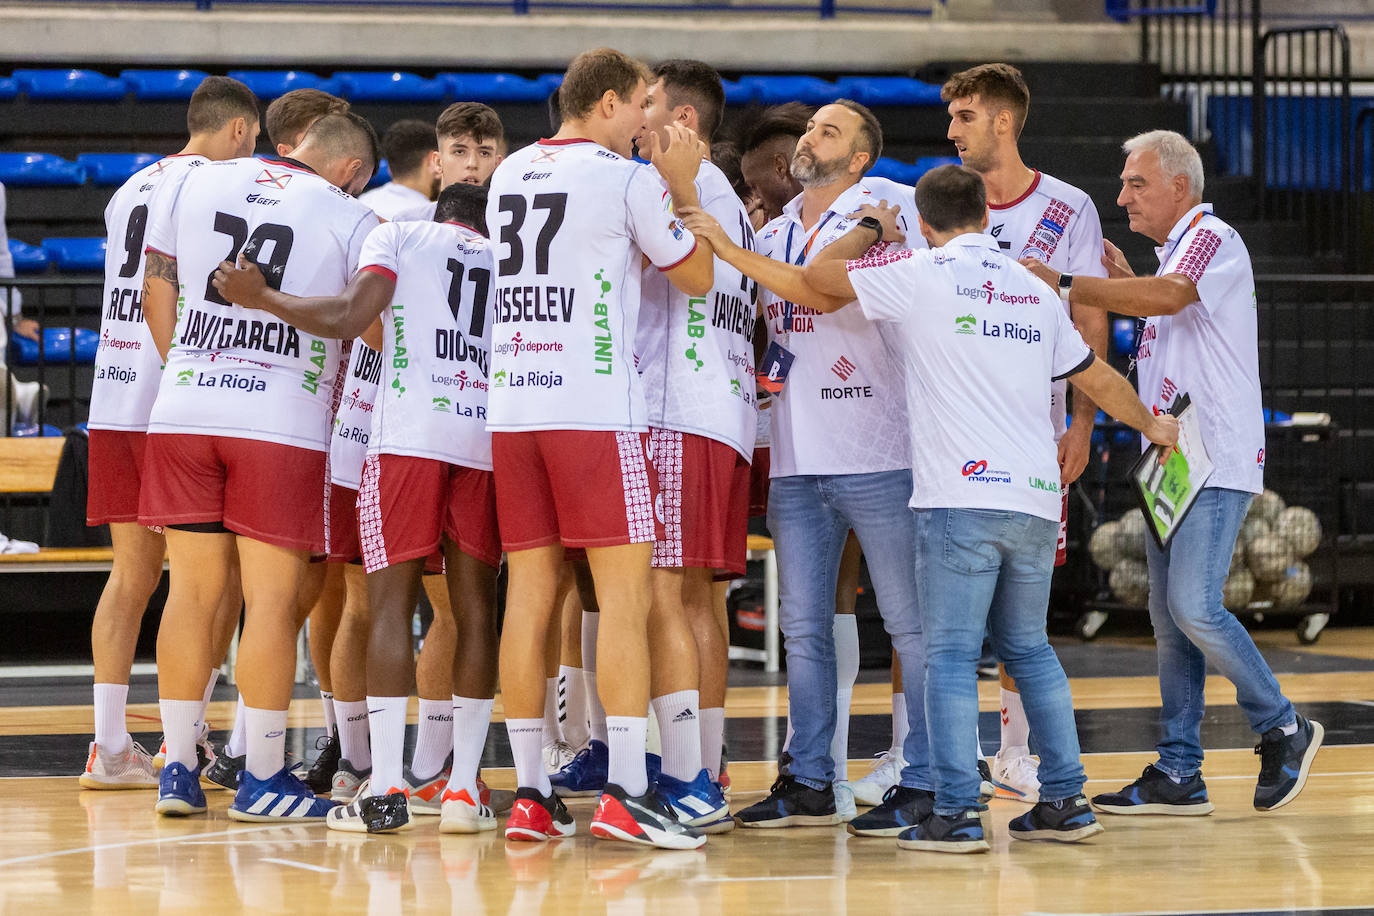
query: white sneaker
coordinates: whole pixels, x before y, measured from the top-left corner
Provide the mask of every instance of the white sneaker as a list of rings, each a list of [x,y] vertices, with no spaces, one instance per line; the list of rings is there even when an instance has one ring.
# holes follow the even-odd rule
[[[542,752],[543,756],[543,762],[547,775],[553,775],[561,770],[570,763],[579,750],[563,740],[559,739],[543,746]]]
[[[899,748],[891,748],[878,755],[869,773],[859,780],[850,783],[854,801],[859,805],[876,806],[882,803],[883,797],[889,788],[899,783],[901,774],[906,764]]]
[[[38,543],[12,539],[0,532],[0,554],[33,554],[38,553],[40,549]]]
[[[991,770],[996,797],[1034,804],[1039,801],[1038,761],[1029,755],[1028,748],[1022,746],[1001,749],[993,760]]]
[[[836,809],[842,823],[847,823],[857,818],[858,814],[855,802],[855,796],[848,780],[844,781],[836,781],[833,785]]]
[[[350,802],[358,796],[360,789],[366,782],[371,773],[371,768],[355,769],[348,759],[341,759],[331,783],[331,799],[337,802],[344,803]]]
[[[439,829],[441,833],[452,834],[474,834],[485,831],[495,830],[497,823],[496,816],[487,806],[473,801],[466,788],[456,792],[446,789],[442,797],[442,809]]]
[[[138,789],[158,789],[159,777],[151,757],[141,745],[131,739],[125,750],[117,752],[107,752],[94,742],[90,742],[88,759],[84,771],[79,777],[79,783],[83,788],[107,790]]]
[[[197,747],[198,763],[203,773],[213,764],[217,755],[213,745],[209,738],[211,727],[208,722],[203,722],[197,738]],[[166,752],[165,735],[161,740],[158,751],[152,756],[153,765],[157,770],[161,770],[165,764]]]
[[[346,832],[365,833],[390,833],[412,830],[414,825],[408,797],[404,789],[394,789],[383,796],[373,796],[370,791],[369,780],[364,780],[355,799],[349,803],[330,808],[325,817],[325,822],[328,829]]]

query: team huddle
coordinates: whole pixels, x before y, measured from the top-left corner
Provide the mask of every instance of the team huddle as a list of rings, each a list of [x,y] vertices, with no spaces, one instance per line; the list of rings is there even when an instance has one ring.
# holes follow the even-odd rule
[[[904,849],[986,850],[980,813],[993,792],[1034,806],[1010,825],[1013,837],[1079,840],[1101,831],[1086,800],[1066,678],[1043,633],[1051,563],[1065,549],[1066,488],[1083,469],[1098,405],[1165,447],[1178,427],[1105,364],[1106,312],[1073,277],[1107,278],[1098,214],[1082,191],[1007,159],[1025,118],[1026,90],[1014,68],[994,64],[957,74],[944,89],[961,166],[938,168],[913,188],[866,175],[883,150],[878,119],[856,102],[768,110],[737,146],[717,141],[725,102],[719,74],[702,62],[675,59],[651,68],[607,48],[575,58],[551,104],[551,137],[509,152],[497,113],[478,103],[455,103],[432,125],[401,121],[381,144],[369,123],[331,95],[297,90],[271,103],[264,122],[275,154],[255,159],[259,103],[241,82],[210,76],[190,100],[187,148],[138,172],[110,201],[102,340],[91,404],[89,523],[110,523],[116,562],[94,622],[96,733],[81,784],[89,788],[156,788],[161,816],[205,813],[203,781],[235,791],[229,817],[247,821],[324,821],[330,829],[386,834],[436,814],[442,833],[493,831],[504,812],[506,839],[541,841],[577,831],[563,797],[597,797],[592,836],[683,850],[731,828],[847,824],[855,835],[897,837]],[[728,653],[724,583],[745,573],[747,519],[766,513],[778,556],[791,716],[779,777],[765,800],[731,814],[723,749]],[[859,663],[846,556],[862,547],[893,648],[893,747],[864,779],[847,779],[848,707]],[[166,552],[172,575],[156,652],[164,745],[151,756],[127,735],[124,703],[137,629]],[[308,772],[284,752],[299,632],[307,620],[328,731]],[[996,535],[1005,585],[980,595],[976,566],[933,567],[928,547],[970,522],[954,511],[1011,513]],[[986,634],[1004,665],[1002,749],[988,768],[977,751],[974,664]],[[239,622],[235,731],[224,748],[212,748],[204,712]],[[479,776],[498,680],[518,790],[494,793]],[[1287,708],[1282,735],[1299,735],[1302,779],[1322,732]],[[410,622],[423,587],[435,614],[417,659]],[[949,380],[974,375],[1005,396],[970,402]],[[419,693],[419,729],[408,761],[404,729],[411,691]],[[365,194],[385,152],[394,181]],[[504,559],[509,579],[498,629],[497,573]],[[1133,804],[1098,795],[1091,807],[1122,814]],[[1298,794],[1301,778],[1268,800],[1274,808]]]

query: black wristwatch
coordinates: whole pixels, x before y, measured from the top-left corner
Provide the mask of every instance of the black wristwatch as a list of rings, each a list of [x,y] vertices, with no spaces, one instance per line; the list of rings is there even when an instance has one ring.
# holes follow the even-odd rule
[[[1057,286],[1058,292],[1062,300],[1067,302],[1069,298],[1071,289],[1074,279],[1074,275],[1062,273],[1058,277]]]
[[[875,244],[883,240],[883,227],[879,220],[871,216],[865,216],[856,224],[860,227],[876,231],[877,237],[874,242]]]

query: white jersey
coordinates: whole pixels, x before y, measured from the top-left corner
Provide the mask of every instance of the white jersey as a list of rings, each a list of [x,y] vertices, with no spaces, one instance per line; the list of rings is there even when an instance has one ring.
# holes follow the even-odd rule
[[[395,220],[398,214],[420,207],[431,206],[431,212],[434,204],[425,194],[397,182],[392,181],[359,195],[358,200],[366,205],[383,220]]]
[[[878,325],[857,308],[846,307],[829,314],[789,303],[761,289],[769,338],[795,355],[783,391],[773,397],[770,464],[770,477],[871,473],[911,468],[909,436],[901,365],[884,342]],[[767,224],[759,234],[758,252],[797,265],[807,265],[814,256],[857,224],[847,216],[863,205],[882,201],[902,207],[898,218],[909,248],[925,245],[917,229],[914,188],[871,176],[844,191],[810,229],[802,226],[800,196],[787,204],[782,215]],[[785,326],[789,310],[793,319],[790,333]]]
[[[1104,249],[1100,218],[1090,197],[1078,188],[1036,170],[1031,186],[1015,201],[998,205],[989,204],[989,224],[987,233],[996,239],[1002,252],[1013,258],[1034,258],[1046,263],[1057,272],[1082,276],[1103,277],[1107,275],[1101,260]],[[1067,381],[1059,380],[1052,387],[1051,413],[1058,440],[1067,429],[1066,405]]]
[[[683,261],[695,250],[696,241],[671,212],[671,200],[654,171],[588,140],[544,140],[508,156],[492,174],[487,216],[497,256],[496,326],[492,335],[493,367],[489,427],[497,431],[556,429],[647,431],[648,415],[643,386],[634,364],[634,337],[639,321],[642,256],[665,271]]]
[[[381,316],[384,327],[383,372],[373,419],[373,436],[368,452],[422,457],[484,470],[492,469],[490,433],[486,429],[492,316],[494,306],[492,245],[481,233],[459,223],[388,222],[370,233],[360,259],[361,269],[391,277],[396,282],[391,302]]]
[[[999,250],[987,235],[969,233],[952,239],[942,248],[881,254],[848,263],[849,277],[864,313],[875,320],[892,323],[888,338],[904,360],[913,449],[913,508],[973,508],[1017,511],[1059,522],[1062,510],[1054,431],[1045,405],[1051,380],[1083,370],[1094,356],[1076,331],[1056,292]]]
[[[651,265],[643,270],[642,304],[635,348],[648,406],[648,421],[652,426],[703,436],[729,445],[750,461],[752,457],[756,425],[754,352],[752,341],[759,286],[719,258],[715,260],[713,289],[703,297],[690,297],[673,286],[662,272]],[[696,182],[701,208],[717,219],[736,244],[753,251],[754,235],[747,213],[723,172],[713,164],[703,161]]]
[[[181,290],[173,342],[149,424],[149,433],[186,433],[246,438],[321,451],[328,449],[340,355],[340,341],[311,336],[265,312],[248,310],[223,300],[209,280],[221,260],[234,261],[241,251],[261,267],[269,283],[286,293],[306,297],[339,294],[352,276],[365,236],[379,221],[367,207],[294,160],[244,158],[203,165],[186,178],[169,208],[169,217],[151,225],[146,246],[176,258]]]
[[[330,443],[330,479],[332,484],[354,490],[360,489],[362,471],[372,432],[375,401],[381,377],[382,355],[359,340],[353,341],[347,371],[343,380]]]
[[[429,201],[429,202],[413,206],[398,212],[389,220],[394,222],[413,221],[432,222],[436,213],[437,207],[437,201]]]
[[[107,236],[100,341],[95,363],[88,425],[93,429],[146,431],[149,417],[158,389],[163,365],[142,311],[145,242],[151,220],[166,217],[157,213],[191,171],[210,162],[205,156],[178,154],[161,159],[140,170],[124,183],[109,201],[104,214]]]
[[[1201,204],[1184,215],[1170,232],[1165,245],[1156,249],[1161,263],[1156,276],[1177,273],[1188,277],[1196,285],[1200,299],[1173,315],[1147,318],[1136,354],[1137,383],[1141,400],[1159,412],[1167,411],[1180,394],[1188,394],[1199,415],[1202,438],[1215,469],[1206,484],[1254,493],[1262,492],[1265,444],[1258,362],[1258,341],[1255,287],[1249,253],[1237,231],[1212,214],[1211,204]]]

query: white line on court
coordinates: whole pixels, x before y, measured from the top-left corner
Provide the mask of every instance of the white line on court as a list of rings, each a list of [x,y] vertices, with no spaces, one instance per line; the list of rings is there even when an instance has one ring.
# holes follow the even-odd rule
[[[701,876],[690,879],[698,883],[725,883],[748,882],[776,881],[817,880],[842,880],[844,876],[838,875],[789,875],[785,876],[755,876],[735,877]]]
[[[193,839],[201,839],[209,837],[222,837],[226,834],[224,829],[174,837],[163,837],[104,844],[52,851],[7,859],[0,859],[0,867],[68,855],[86,853],[109,849],[127,848],[145,845],[173,844]],[[296,824],[272,824],[259,827],[237,828],[233,833],[245,833],[277,830],[300,825]]]
[[[324,867],[282,858],[261,858],[261,862],[269,863],[327,874],[334,874],[336,870],[331,868]]]

